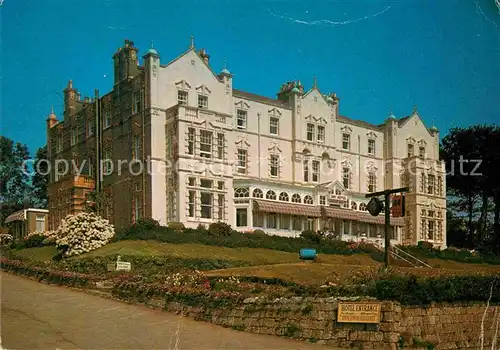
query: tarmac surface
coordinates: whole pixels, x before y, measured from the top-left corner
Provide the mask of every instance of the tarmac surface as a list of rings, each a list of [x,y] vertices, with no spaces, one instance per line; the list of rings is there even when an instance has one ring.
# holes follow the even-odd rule
[[[128,304],[68,288],[44,284],[7,273],[1,272],[1,338],[0,349],[172,349],[176,350],[187,349],[335,349],[330,347],[271,336],[241,332],[173,314],[136,305]]]

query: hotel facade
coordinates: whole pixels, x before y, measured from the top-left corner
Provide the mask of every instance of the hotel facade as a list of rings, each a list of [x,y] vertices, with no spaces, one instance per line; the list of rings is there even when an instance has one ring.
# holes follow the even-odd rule
[[[47,120],[48,154],[52,169],[48,189],[51,228],[56,228],[64,216],[82,211],[91,191],[101,190],[105,199],[102,214],[118,227],[129,225],[141,217],[152,217],[164,225],[174,221],[192,227],[221,220],[241,231],[260,229],[269,234],[297,236],[305,229],[331,231],[345,239],[381,239],[384,234],[384,215],[372,216],[366,211],[366,193],[407,186],[411,189],[405,196],[405,217],[391,217],[391,238],[393,243],[414,244],[422,240],[446,247],[446,195],[444,162],[439,159],[439,136],[436,127],[426,128],[416,109],[408,116],[397,118],[391,113],[380,125],[352,119],[340,115],[340,98],[335,94],[322,94],[315,81],[307,91],[299,81],[283,83],[274,99],[233,88],[233,76],[226,67],[217,74],[210,67],[210,58],[205,50],[196,50],[193,44],[183,54],[166,64],[161,63],[160,55],[151,47],[143,57],[141,66],[133,41],[127,41],[114,55],[114,87],[108,94],[82,99],[70,80],[64,91],[65,105],[63,118],[59,121],[52,111]],[[65,171],[63,160],[71,162],[69,171]]]

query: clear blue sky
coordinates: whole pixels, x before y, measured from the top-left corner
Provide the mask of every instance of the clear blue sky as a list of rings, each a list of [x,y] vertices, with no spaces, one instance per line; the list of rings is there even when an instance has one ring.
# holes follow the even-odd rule
[[[105,93],[112,87],[112,55],[125,39],[133,40],[140,50],[140,57],[148,48],[152,39],[164,64],[187,49],[191,35],[195,36],[196,48],[207,48],[214,69],[219,72],[225,58],[234,77],[235,88],[274,97],[282,82],[299,79],[309,88],[317,75],[319,90],[336,92],[341,99],[340,111],[342,115],[375,123],[382,122],[392,107],[397,117],[408,115],[415,103],[426,124],[434,119],[443,136],[449,128],[477,123],[498,123],[500,119],[500,13],[493,0],[335,1],[256,1],[226,0],[196,1],[64,0],[4,0],[1,6],[1,40],[2,76],[1,134],[28,145],[32,153],[46,142],[45,120],[53,103],[58,117],[62,111],[62,91],[70,78],[84,96],[92,96],[94,87]]]

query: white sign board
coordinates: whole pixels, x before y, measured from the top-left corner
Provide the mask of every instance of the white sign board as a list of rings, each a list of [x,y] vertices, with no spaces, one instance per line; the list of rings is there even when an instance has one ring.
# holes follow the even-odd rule
[[[131,264],[132,263],[128,262],[117,261],[116,264],[116,271],[130,271],[131,269]]]

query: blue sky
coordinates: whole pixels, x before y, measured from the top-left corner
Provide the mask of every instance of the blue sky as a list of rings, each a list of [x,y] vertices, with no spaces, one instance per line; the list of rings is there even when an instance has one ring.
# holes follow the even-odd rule
[[[112,87],[112,55],[125,39],[133,40],[140,50],[140,57],[149,48],[151,39],[161,56],[162,63],[167,63],[188,48],[191,35],[195,36],[196,48],[207,48],[214,70],[219,72],[225,59],[234,77],[234,88],[274,97],[282,82],[300,79],[307,89],[316,75],[321,92],[338,92],[341,115],[376,123],[382,122],[392,106],[397,118],[410,114],[414,104],[429,127],[434,119],[443,136],[450,127],[481,123],[498,123],[500,118],[500,13],[493,0],[337,1],[213,1],[58,0],[4,0],[1,6],[1,39],[2,76],[1,134],[28,145],[32,153],[45,143],[45,119],[53,104],[59,117],[62,112],[62,91],[70,78],[83,96],[92,96],[94,87],[104,93]]]

